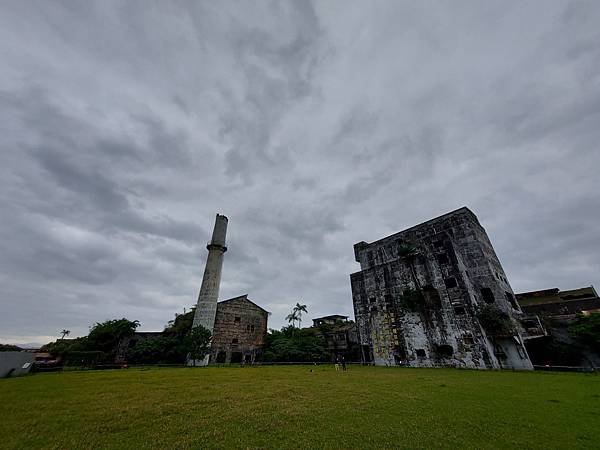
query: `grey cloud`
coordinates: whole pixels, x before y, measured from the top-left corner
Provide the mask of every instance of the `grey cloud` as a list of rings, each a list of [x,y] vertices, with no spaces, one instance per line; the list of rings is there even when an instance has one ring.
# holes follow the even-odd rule
[[[466,204],[474,210],[487,229],[516,291],[556,286],[566,288],[598,282],[599,182],[595,169],[600,164],[597,89],[600,59],[597,3],[557,1],[539,2],[431,5],[387,1],[374,8],[353,2],[164,3],[148,9],[144,2],[43,3],[15,2],[6,5],[0,18],[0,209],[4,212],[0,229],[0,340],[51,336],[64,327],[82,335],[94,321],[123,316],[141,320],[145,329],[160,329],[173,315],[196,301],[215,211],[230,217],[221,293],[224,298],[246,293],[272,313],[270,327],[282,326],[288,305],[301,300],[309,305],[310,316],[352,312],[348,274],[358,269],[351,246],[361,240],[374,240]]]

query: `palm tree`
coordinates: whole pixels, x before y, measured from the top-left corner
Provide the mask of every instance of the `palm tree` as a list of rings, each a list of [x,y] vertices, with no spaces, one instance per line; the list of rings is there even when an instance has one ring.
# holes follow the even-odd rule
[[[291,324],[293,328],[295,325],[295,321],[298,320],[298,316],[296,311],[294,309],[291,313],[286,316],[286,320]]]
[[[62,335],[61,338],[62,339],[66,338],[64,337],[70,334],[70,330],[63,329],[61,332]]]
[[[294,332],[294,329],[295,321],[298,320],[298,316],[295,310],[292,310],[292,312],[286,316],[286,319],[290,324],[291,322],[292,330],[291,332],[293,337]]]
[[[301,320],[302,312],[307,313],[307,305],[302,305],[298,303],[295,304],[297,305],[293,308],[293,312],[297,314],[297,319],[299,323],[299,328],[301,328]]]

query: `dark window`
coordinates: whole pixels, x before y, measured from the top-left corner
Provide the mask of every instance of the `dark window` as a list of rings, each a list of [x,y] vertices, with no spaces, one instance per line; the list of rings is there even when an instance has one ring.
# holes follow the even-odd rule
[[[374,297],[370,297],[369,299],[369,303],[374,303],[376,302],[376,298]]]
[[[416,356],[419,357],[425,357],[426,355],[426,353],[424,349],[416,349]]]
[[[386,294],[385,297],[385,301],[386,305],[393,305],[393,299],[391,295],[390,294]]]
[[[234,338],[233,340],[232,338],[232,344],[237,344],[238,342],[238,338]]]
[[[216,358],[216,363],[225,363],[226,359],[226,352],[222,351],[220,352],[218,352]]]
[[[234,322],[238,323],[241,322],[241,317],[237,316],[234,318]]]
[[[433,242],[433,245],[437,248],[443,248],[444,246],[444,241],[442,240],[437,240]]]
[[[463,335],[463,342],[466,346],[470,346],[474,345],[474,339],[473,337],[469,335],[465,335],[464,337]]]
[[[447,264],[450,262],[446,253],[442,253],[442,254],[437,255],[437,259],[439,264]]]
[[[255,331],[255,329],[254,325],[251,325],[250,327],[250,331],[253,332]]]
[[[507,291],[505,291],[505,295],[510,304],[511,304],[512,308],[518,310],[519,308],[517,303],[513,294]]]
[[[437,345],[435,349],[435,351],[436,355],[443,358],[450,357],[453,355],[453,348],[451,345],[443,344],[441,345]]]
[[[250,324],[247,324],[246,329],[247,332],[250,332]]]
[[[460,305],[456,305],[453,307],[455,315],[464,315],[466,311],[465,310],[464,306]]]
[[[231,355],[231,363],[240,363],[242,360],[243,355],[242,352],[233,352]]]
[[[455,278],[454,277],[450,277],[443,280],[447,289],[457,287],[457,282]]]
[[[438,309],[442,307],[440,295],[438,290],[430,285],[423,288],[423,291],[425,296],[426,302],[429,307],[433,309]]]
[[[490,288],[484,287],[486,288],[481,288],[481,292],[483,300],[487,303],[489,304],[494,303],[495,299],[492,291]]]

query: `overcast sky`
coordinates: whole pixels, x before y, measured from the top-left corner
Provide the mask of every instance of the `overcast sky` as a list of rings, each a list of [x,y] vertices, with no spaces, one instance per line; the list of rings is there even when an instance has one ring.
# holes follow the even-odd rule
[[[349,274],[360,269],[353,256],[353,243],[372,241],[465,205],[473,210],[487,230],[515,291],[585,286],[600,283],[600,1],[438,1],[198,2],[5,0],[0,6],[0,342],[27,343],[54,340],[63,328],[82,336],[94,322],[120,317],[141,320],[143,330],[161,330],[167,321],[196,302],[216,212],[229,216],[228,247],[223,268],[221,299],[244,294],[271,312],[269,327],[280,328],[293,303],[308,304],[309,318],[332,313],[352,315]]]

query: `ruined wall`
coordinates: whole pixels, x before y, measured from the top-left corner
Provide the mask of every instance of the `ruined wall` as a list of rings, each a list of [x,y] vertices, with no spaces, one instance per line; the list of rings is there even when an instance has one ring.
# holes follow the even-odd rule
[[[372,243],[361,242],[354,246],[356,259],[361,265],[361,271],[351,275],[354,310],[361,343],[368,351],[367,358],[379,365],[404,365],[420,367],[454,366],[459,367],[532,369],[531,364],[518,332],[502,338],[488,336],[480,325],[476,313],[482,305],[493,304],[514,318],[521,314],[505,274],[486,233],[474,214],[465,207],[453,212]],[[410,256],[405,255],[407,246],[413,246],[416,252]]]
[[[262,350],[265,344],[268,313],[250,301],[245,296],[219,302],[217,308],[211,350],[210,363],[246,363],[251,364],[258,361],[262,358]]]

